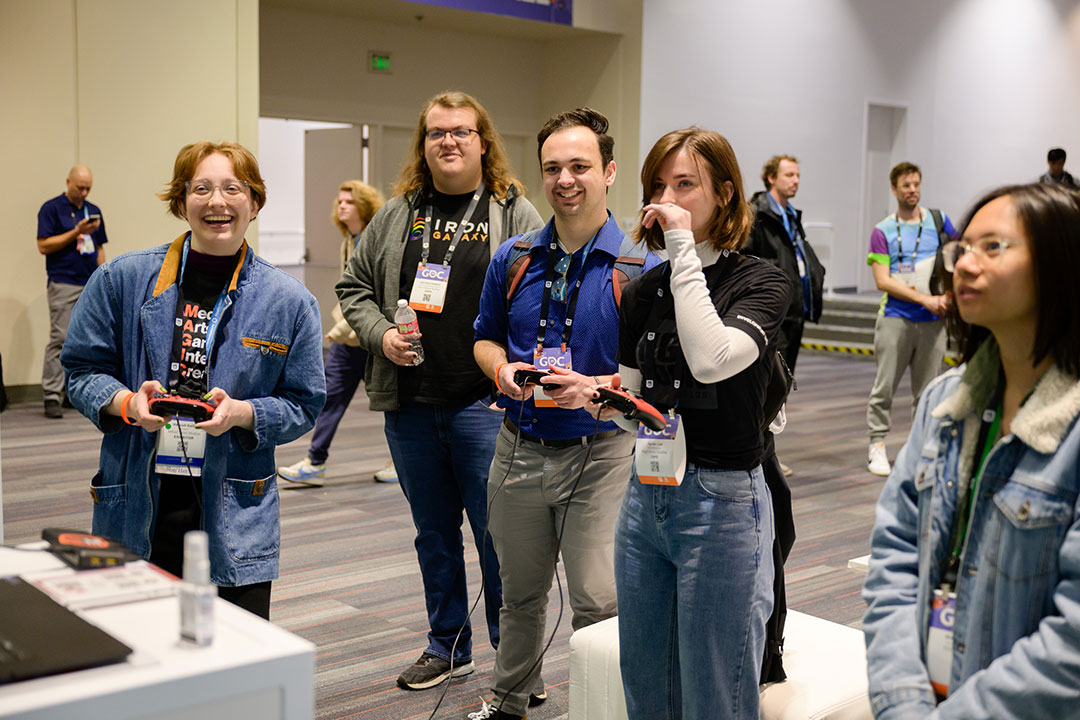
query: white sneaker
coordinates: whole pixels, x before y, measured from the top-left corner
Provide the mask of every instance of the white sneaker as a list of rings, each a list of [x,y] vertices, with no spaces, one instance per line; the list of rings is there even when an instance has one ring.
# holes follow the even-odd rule
[[[883,442],[878,441],[870,443],[868,453],[868,471],[872,474],[878,476],[888,476],[891,472],[891,466],[888,459],[886,447]]]
[[[385,466],[374,474],[374,481],[382,483],[389,483],[398,482],[398,475],[392,459],[387,462]]]
[[[282,466],[277,469],[277,475],[288,481],[314,486],[320,486],[324,485],[325,464],[313,465],[306,456],[300,461],[290,466]]]

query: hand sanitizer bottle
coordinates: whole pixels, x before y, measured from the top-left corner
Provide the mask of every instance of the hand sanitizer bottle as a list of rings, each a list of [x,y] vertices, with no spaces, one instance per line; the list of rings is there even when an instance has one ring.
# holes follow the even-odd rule
[[[181,615],[180,632],[182,642],[198,646],[209,646],[213,639],[214,625],[214,599],[217,594],[217,587],[210,582],[210,566],[208,552],[208,535],[204,531],[196,530],[185,533],[184,541],[183,580],[180,585],[180,611]]]

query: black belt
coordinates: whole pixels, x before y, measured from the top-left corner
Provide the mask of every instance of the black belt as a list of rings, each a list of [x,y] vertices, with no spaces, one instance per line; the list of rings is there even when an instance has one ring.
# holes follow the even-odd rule
[[[584,446],[594,441],[614,437],[620,430],[616,429],[598,433],[594,435],[573,438],[557,439],[550,439],[534,436],[519,430],[518,426],[507,417],[502,424],[510,431],[517,434],[523,440],[538,444],[544,447],[555,449]]]

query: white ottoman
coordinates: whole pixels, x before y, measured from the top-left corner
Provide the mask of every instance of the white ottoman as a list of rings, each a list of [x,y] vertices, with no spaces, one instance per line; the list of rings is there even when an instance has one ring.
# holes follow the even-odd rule
[[[872,716],[868,699],[864,641],[862,631],[789,610],[785,630],[785,648],[783,664],[789,679],[765,688],[761,694],[761,719],[768,720],[870,720]],[[612,618],[574,632],[570,640],[570,665],[569,720],[627,720],[618,659],[618,618]]]

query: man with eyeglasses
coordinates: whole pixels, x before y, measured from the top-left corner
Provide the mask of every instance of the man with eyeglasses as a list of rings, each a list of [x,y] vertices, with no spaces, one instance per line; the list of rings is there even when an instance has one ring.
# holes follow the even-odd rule
[[[385,413],[385,434],[417,532],[415,544],[422,575],[429,626],[427,649],[396,680],[400,687],[413,690],[429,689],[449,677],[473,673],[472,640],[461,529],[464,510],[481,557],[488,631],[493,646],[498,646],[501,597],[497,557],[489,539],[485,541],[487,475],[502,414],[489,408],[492,386],[472,358],[471,330],[489,262],[499,245],[512,235],[542,226],[541,217],[522,195],[523,186],[512,176],[501,139],[487,112],[474,97],[453,90],[431,98],[420,113],[410,154],[390,200],[374,215],[336,288],[344,316],[369,354],[365,381],[370,408]],[[400,298],[417,310],[424,360],[420,365],[409,341],[418,337],[400,333],[393,316]]]
[[[617,175],[607,118],[592,109],[582,108],[552,116],[538,134],[538,152],[546,196],[555,214],[546,226],[503,245],[489,267],[476,323],[474,354],[479,365],[500,388],[499,406],[507,408],[488,482],[490,509],[489,526],[500,560],[503,591],[499,644],[492,682],[492,698],[469,718],[523,718],[527,708],[547,698],[541,674],[540,648],[544,647],[547,598],[561,550],[575,630],[617,614],[613,565],[614,524],[631,467],[635,437],[610,422],[599,423],[584,410],[583,388],[608,382],[617,369],[618,292],[628,277],[660,262],[656,256],[626,243],[606,204],[606,193]],[[550,372],[539,386],[515,382],[515,371],[532,368]]]
[[[942,212],[921,207],[921,169],[910,162],[902,162],[892,169],[890,175],[891,188],[899,208],[876,225],[872,233],[867,264],[871,267],[877,288],[885,293],[875,326],[874,347],[876,374],[868,402],[867,419],[870,440],[867,463],[868,471],[876,476],[889,476],[891,469],[884,441],[889,431],[892,399],[905,370],[910,366],[913,406],[925,387],[940,371],[946,348],[946,332],[941,318],[948,306],[948,297],[930,290],[939,245],[957,234],[951,220]]]
[[[63,418],[62,405],[65,396],[65,375],[60,362],[60,355],[66,336],[72,310],[94,270],[105,261],[104,244],[108,242],[100,208],[86,199],[92,187],[92,173],[88,167],[76,164],[68,173],[65,192],[43,204],[38,212],[37,246],[40,253],[46,256],[47,291],[50,319],[50,333],[43,364],[42,385],[45,416],[52,419]]]

